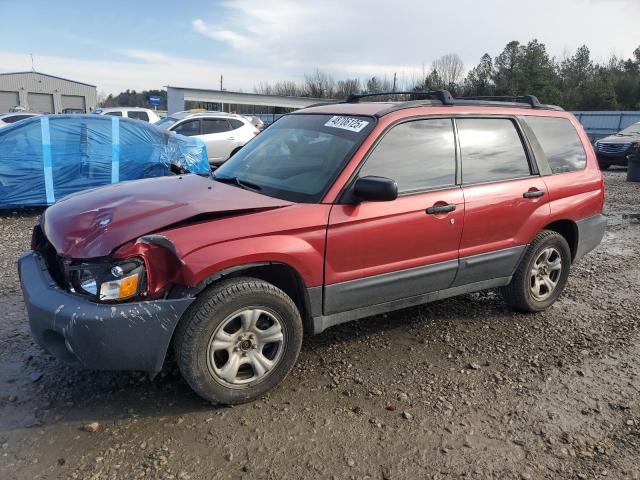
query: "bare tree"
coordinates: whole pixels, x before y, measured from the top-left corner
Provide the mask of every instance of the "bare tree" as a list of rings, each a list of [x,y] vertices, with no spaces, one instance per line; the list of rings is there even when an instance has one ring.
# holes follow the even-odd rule
[[[359,78],[352,78],[350,79],[341,80],[337,82],[336,89],[335,98],[339,99],[346,98],[352,94],[356,94],[361,92],[361,86]]]
[[[311,75],[305,75],[304,90],[306,96],[317,98],[333,98],[335,93],[335,82],[331,76],[317,69]]]
[[[436,74],[443,87],[455,89],[454,87],[460,83],[463,77],[464,71],[464,63],[458,54],[450,53],[440,57],[432,62],[432,69]]]

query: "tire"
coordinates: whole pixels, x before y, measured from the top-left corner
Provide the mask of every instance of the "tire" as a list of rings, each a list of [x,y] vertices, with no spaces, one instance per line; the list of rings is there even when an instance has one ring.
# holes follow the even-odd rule
[[[500,290],[507,304],[517,310],[525,312],[537,312],[545,310],[555,302],[565,288],[571,264],[571,254],[569,246],[565,238],[556,231],[544,230],[538,234],[527,248],[509,284]],[[560,270],[555,269],[559,263]],[[545,261],[545,251],[548,254]],[[548,274],[546,279],[544,273]]]
[[[176,360],[184,378],[196,393],[215,404],[238,404],[255,400],[278,385],[291,370],[297,359],[302,344],[303,326],[299,311],[289,296],[273,285],[259,279],[243,277],[225,280],[210,287],[201,294],[186,312],[177,329],[175,343]]]
[[[612,165],[611,163],[603,162],[599,162],[600,169],[603,171],[609,169]]]

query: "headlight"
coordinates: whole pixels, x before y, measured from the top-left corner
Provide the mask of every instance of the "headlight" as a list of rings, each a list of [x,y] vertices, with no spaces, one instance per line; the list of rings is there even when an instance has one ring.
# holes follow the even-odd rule
[[[146,276],[144,262],[140,259],[135,258],[115,263],[108,262],[92,264],[83,263],[69,266],[70,278],[72,287],[75,292],[90,296],[99,301],[113,301],[129,299],[144,292]]]

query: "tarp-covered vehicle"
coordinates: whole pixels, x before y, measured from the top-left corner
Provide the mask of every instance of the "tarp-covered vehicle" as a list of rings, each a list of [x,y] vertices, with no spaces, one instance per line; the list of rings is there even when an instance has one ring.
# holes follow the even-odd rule
[[[49,115],[23,120],[0,131],[0,209],[22,206],[43,206],[50,205],[67,195],[87,189],[122,181],[169,175],[173,172],[186,172],[207,175],[210,171],[205,144],[201,140],[167,132],[150,124],[124,118],[89,115]]]

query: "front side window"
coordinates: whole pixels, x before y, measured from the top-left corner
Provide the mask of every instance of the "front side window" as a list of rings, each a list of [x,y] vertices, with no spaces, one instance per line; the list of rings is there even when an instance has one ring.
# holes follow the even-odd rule
[[[130,118],[137,119],[149,122],[149,117],[147,113],[148,112],[140,111],[128,111],[128,117]]]
[[[375,121],[374,117],[315,114],[291,114],[282,118],[247,144],[217,170],[213,178],[217,181],[228,183],[239,188],[246,188],[270,196],[295,202],[314,203],[321,199],[352,155],[373,128]]]
[[[182,123],[175,127],[174,131],[178,134],[189,136],[193,136],[200,135],[200,120],[190,120]]]
[[[586,154],[582,142],[575,129],[569,120],[563,118],[543,117],[527,117],[526,121],[533,131],[547,158],[549,164],[553,173],[559,173],[570,172],[584,169],[586,166]]]
[[[455,144],[452,119],[429,119],[412,121],[395,126],[385,135],[369,157],[359,173],[359,177],[370,176],[378,176],[385,177],[395,180],[398,185],[398,192],[403,193],[447,186],[455,185]]]
[[[203,134],[209,134],[226,132],[231,130],[231,127],[226,119],[212,119],[205,118],[203,121]]]
[[[456,120],[461,153],[461,164],[462,182],[465,184],[491,182],[524,177],[531,174],[526,154],[520,137],[512,120],[500,118],[462,118]]]

